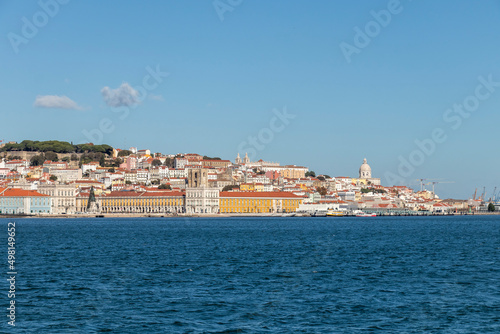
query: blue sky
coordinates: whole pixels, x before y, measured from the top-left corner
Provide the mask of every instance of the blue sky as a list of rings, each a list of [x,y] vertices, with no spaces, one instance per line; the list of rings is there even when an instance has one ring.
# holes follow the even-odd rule
[[[92,138],[119,148],[135,146],[165,153],[192,152],[234,160],[237,152],[256,150],[256,158],[290,164],[305,165],[317,172],[337,176],[356,176],[363,158],[367,158],[375,177],[381,177],[385,186],[400,181],[418,188],[417,178],[433,178],[456,182],[438,185],[436,191],[443,197],[468,198],[477,188],[500,186],[498,168],[500,157],[496,150],[500,105],[500,87],[480,87],[483,99],[473,99],[481,78],[500,83],[500,1],[374,1],[266,1],[262,0],[172,1],[68,1],[55,7],[55,0],[40,1],[0,1],[0,59],[1,139],[19,141],[24,139],[87,142]],[[455,121],[444,121],[445,110],[466,102],[473,111],[458,124],[454,113]],[[414,142],[431,138],[434,129],[441,129],[445,138],[425,153]],[[273,122],[276,112],[292,114],[285,123]],[[357,51],[346,58],[341,45],[357,46]],[[365,45],[355,41],[359,30],[365,35]],[[146,76],[155,71],[161,72],[160,82]],[[403,160],[412,161],[410,171],[400,168]],[[248,136],[257,138],[257,145],[251,145]],[[36,33],[25,26],[35,24]],[[372,14],[377,12],[381,23]]]

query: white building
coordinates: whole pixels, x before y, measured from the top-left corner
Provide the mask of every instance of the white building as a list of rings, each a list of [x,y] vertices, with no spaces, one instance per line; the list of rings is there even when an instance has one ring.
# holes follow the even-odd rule
[[[51,184],[43,183],[38,185],[38,189],[37,189],[39,193],[51,196],[52,200],[52,214],[73,214],[76,210],[76,201],[77,189],[74,184],[69,184],[53,183]]]
[[[124,177],[125,183],[127,183],[127,181],[133,184],[137,183],[137,171],[135,170],[131,171],[126,171]]]
[[[168,177],[171,178],[187,178],[188,174],[187,169],[183,168],[169,168],[168,171]]]
[[[188,173],[188,185],[186,188],[186,194],[185,211],[189,214],[213,214],[219,212],[219,188],[210,188],[208,184],[208,170],[201,168],[199,169],[190,169]]]
[[[137,182],[147,184],[150,180],[151,179],[149,170],[145,169],[138,169],[137,171],[136,169],[137,175]]]
[[[87,172],[92,171],[96,171],[97,167],[99,167],[99,163],[97,162],[89,162],[91,163],[83,164],[82,163],[81,170],[82,168],[82,173],[85,174]]]
[[[365,179],[371,184],[376,185],[380,185],[381,183],[380,178],[372,178],[372,172],[371,167],[367,164],[367,160],[366,157],[363,161],[363,163],[360,167],[359,172],[359,178],[361,179]]]
[[[82,178],[82,170],[80,169],[53,169],[52,171],[51,169],[51,174],[56,176],[60,182],[69,182],[78,180]]]
[[[174,161],[174,168],[179,169],[184,169],[185,167],[188,163],[188,159],[184,158],[175,158]]]

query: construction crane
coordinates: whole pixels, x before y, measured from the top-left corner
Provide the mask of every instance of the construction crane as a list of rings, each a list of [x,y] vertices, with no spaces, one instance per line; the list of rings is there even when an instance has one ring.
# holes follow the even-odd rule
[[[453,183],[456,181],[432,181],[434,182],[430,182],[425,185],[428,185],[432,184],[432,188],[433,198],[435,198],[436,197],[435,192],[435,185],[441,183]]]
[[[423,191],[424,183],[423,181],[427,180],[425,179],[418,179],[416,180],[420,182],[421,190],[420,189],[421,193]]]
[[[476,200],[477,188],[476,188],[474,193],[473,196],[473,200]]]
[[[420,182],[421,188],[421,192],[425,190],[425,185],[431,184],[429,183],[425,184],[424,181],[438,180],[440,179],[427,179],[424,178],[420,179],[415,179]]]
[[[491,198],[490,196],[489,202],[496,202],[496,192],[497,188],[495,185]]]
[[[477,199],[482,202],[485,200],[485,187],[483,187],[483,192],[479,198]]]

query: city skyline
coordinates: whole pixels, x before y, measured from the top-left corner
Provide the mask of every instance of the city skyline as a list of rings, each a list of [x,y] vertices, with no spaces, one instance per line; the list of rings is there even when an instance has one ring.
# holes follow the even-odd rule
[[[376,176],[387,186],[403,183],[419,190],[418,178],[430,178],[456,182],[437,186],[436,192],[443,197],[470,198],[476,188],[489,192],[500,183],[495,168],[500,162],[493,149],[500,99],[500,72],[497,56],[500,46],[494,42],[499,27],[500,1],[448,1],[437,3],[426,1],[380,1],[361,3],[269,3],[262,1],[218,1],[195,4],[174,2],[154,3],[144,8],[133,2],[81,3],[54,1],[0,3],[1,61],[2,134],[0,138],[19,142],[25,139],[104,143],[119,148],[137,147],[165,153],[192,152],[234,160],[236,154],[255,151],[253,158],[307,166],[319,174],[354,176],[363,158],[367,158]]]

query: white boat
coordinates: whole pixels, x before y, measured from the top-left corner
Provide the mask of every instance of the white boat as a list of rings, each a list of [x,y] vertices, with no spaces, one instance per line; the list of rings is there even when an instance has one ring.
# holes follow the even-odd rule
[[[370,213],[360,212],[356,214],[356,217],[376,217],[376,214],[374,213]]]
[[[327,210],[317,210],[310,216],[315,217],[326,217],[327,215]]]

